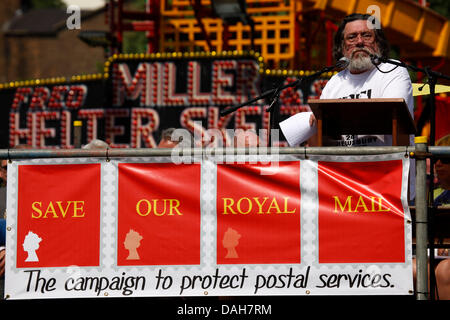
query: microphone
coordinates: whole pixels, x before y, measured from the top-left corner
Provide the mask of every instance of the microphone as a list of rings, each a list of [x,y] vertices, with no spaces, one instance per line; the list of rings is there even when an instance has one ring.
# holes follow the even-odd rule
[[[337,63],[335,65],[333,69],[335,68],[338,69],[343,69],[347,68],[348,64],[349,66],[350,61],[349,59],[345,57],[341,57]]]
[[[378,65],[382,62],[382,58],[379,56],[375,54],[370,54],[370,58],[372,62],[374,65]]]

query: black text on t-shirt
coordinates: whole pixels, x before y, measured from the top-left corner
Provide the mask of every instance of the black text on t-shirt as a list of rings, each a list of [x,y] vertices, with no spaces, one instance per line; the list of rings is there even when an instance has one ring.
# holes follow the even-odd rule
[[[342,97],[341,99],[366,99],[364,98],[370,99],[371,97],[372,89],[368,89],[368,90],[361,91],[360,93],[355,94],[351,94],[347,96]]]

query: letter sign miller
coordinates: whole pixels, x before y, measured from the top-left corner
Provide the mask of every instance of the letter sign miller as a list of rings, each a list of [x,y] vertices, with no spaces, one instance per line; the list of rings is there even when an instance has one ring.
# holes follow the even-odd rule
[[[99,266],[100,228],[100,164],[65,164],[63,165],[20,165],[18,172],[18,205],[17,268],[42,267],[62,267],[74,265],[81,266]]]
[[[361,162],[319,162],[318,168],[319,182],[319,263],[389,263],[405,261],[404,231],[404,215],[401,200],[402,176],[402,163],[400,159],[395,161]]]

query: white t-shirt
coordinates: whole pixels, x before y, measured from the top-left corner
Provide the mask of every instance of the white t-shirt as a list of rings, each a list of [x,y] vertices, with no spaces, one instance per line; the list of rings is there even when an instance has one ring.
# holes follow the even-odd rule
[[[359,74],[352,74],[347,68],[335,75],[328,81],[321,94],[321,99],[335,99],[384,98],[403,98],[405,101],[412,116],[413,116],[414,103],[412,93],[413,91],[410,77],[406,68],[398,67],[390,73],[382,73],[375,68]],[[380,145],[387,146],[392,145],[392,135],[350,135],[342,136],[342,140],[335,140],[337,145],[344,146],[357,146]],[[382,63],[377,67],[384,72],[394,69],[396,67],[392,64]],[[413,135],[412,137],[411,144],[413,143]]]

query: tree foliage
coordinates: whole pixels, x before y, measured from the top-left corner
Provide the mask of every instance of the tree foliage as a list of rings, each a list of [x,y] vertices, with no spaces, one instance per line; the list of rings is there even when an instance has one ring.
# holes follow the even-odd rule
[[[35,9],[54,8],[62,8],[66,7],[65,3],[61,0],[32,0],[28,2],[30,2],[30,6]]]
[[[448,19],[450,19],[450,1],[448,0],[428,0],[430,9],[431,9],[444,16]]]

